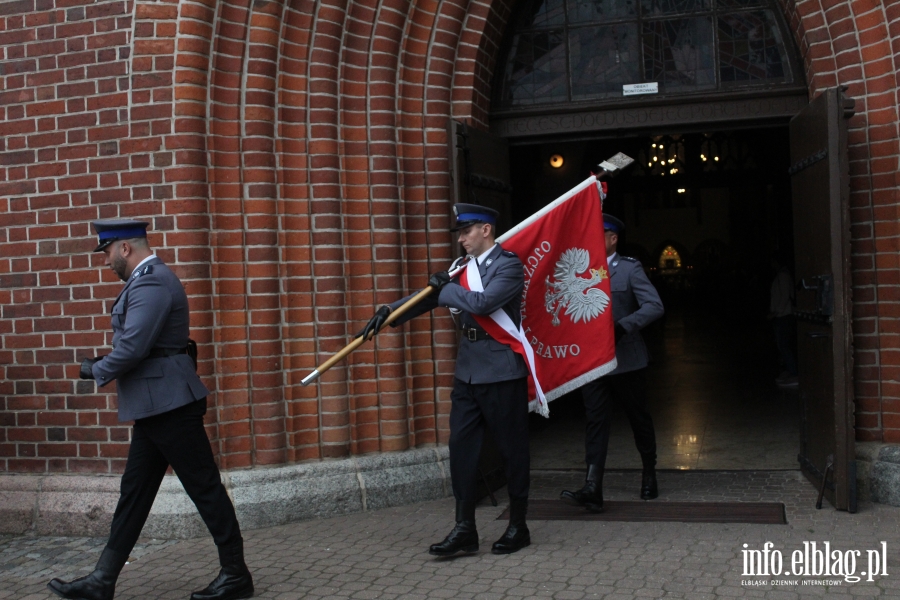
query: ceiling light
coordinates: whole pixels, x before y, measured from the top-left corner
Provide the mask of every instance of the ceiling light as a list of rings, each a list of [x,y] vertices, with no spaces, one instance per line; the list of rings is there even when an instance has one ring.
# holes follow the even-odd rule
[[[562,167],[564,163],[564,159],[562,155],[555,154],[550,157],[550,166],[557,169]]]

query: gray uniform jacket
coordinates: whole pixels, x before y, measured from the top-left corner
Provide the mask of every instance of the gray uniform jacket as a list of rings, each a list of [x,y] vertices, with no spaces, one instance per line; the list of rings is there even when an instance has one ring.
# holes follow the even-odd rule
[[[625,330],[626,334],[622,336],[616,345],[617,368],[609,374],[613,375],[645,368],[649,361],[649,352],[639,331],[664,315],[664,308],[657,291],[645,274],[640,262],[636,259],[616,254],[609,267],[612,296],[613,320]]]
[[[165,413],[205,397],[210,393],[197,376],[192,359],[187,354],[178,354],[169,357],[147,358],[152,349],[182,349],[189,343],[189,311],[187,295],[179,279],[159,258],[154,257],[134,271],[112,306],[113,351],[92,367],[93,376],[101,387],[113,380],[117,380],[119,421],[128,421]]]
[[[438,297],[429,296],[397,320],[393,325],[398,325],[439,306],[461,309],[460,323],[463,328],[480,328],[472,315],[488,315],[501,308],[509,315],[515,325],[519,326],[524,277],[523,265],[516,255],[496,245],[488,254],[487,258],[479,266],[484,292],[469,291],[462,287],[457,278],[443,288]],[[524,360],[508,346],[491,338],[472,341],[464,336],[460,341],[454,377],[466,383],[483,384],[519,379],[528,375],[528,370]],[[390,304],[392,310],[402,305],[409,297]]]

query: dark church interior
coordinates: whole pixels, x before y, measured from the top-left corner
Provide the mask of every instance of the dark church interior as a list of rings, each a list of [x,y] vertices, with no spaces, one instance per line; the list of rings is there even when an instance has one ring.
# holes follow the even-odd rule
[[[584,180],[597,163],[621,151],[635,159],[635,164],[610,181],[604,211],[625,221],[627,229],[619,245],[620,253],[640,260],[666,306],[666,316],[643,331],[653,359],[646,372],[649,404],[656,428],[660,469],[797,469],[799,413],[795,391],[775,386],[781,367],[768,314],[774,257],[791,266],[793,234],[787,127],[759,128],[511,145],[512,223],[522,220]],[[532,469],[583,469],[584,410],[577,390],[551,402],[549,420],[532,414]],[[618,411],[612,430],[607,469],[638,469],[641,463],[626,418]]]

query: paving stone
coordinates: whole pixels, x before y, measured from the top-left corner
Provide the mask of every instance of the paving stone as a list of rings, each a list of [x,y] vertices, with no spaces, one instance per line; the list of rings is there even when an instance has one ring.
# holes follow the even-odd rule
[[[453,525],[453,500],[447,499],[320,519],[244,532],[248,561],[254,573],[258,598],[293,600],[302,598],[333,599],[426,600],[440,598],[491,600],[530,598],[576,599],[691,598],[757,598],[787,600],[807,598],[856,599],[900,597],[900,508],[863,502],[857,515],[814,506],[816,491],[796,472],[664,471],[660,473],[660,501],[781,501],[786,507],[788,525],[531,521],[532,545],[514,555],[490,555],[490,544],[502,534],[505,524],[495,519],[507,504],[501,492],[498,508],[483,502],[477,510],[481,549],[476,555],[439,560],[426,554],[428,545],[443,538]],[[217,574],[216,550],[209,536],[184,540],[140,539],[118,583],[116,599],[183,599],[204,586]],[[743,577],[743,544],[757,551],[770,541],[789,566],[791,553],[811,541],[844,551],[861,550],[860,564],[865,564],[867,549],[880,549],[883,540],[888,546],[888,576],[837,586],[746,586],[744,580],[770,580],[774,577]],[[106,541],[102,538],[23,536],[0,536],[0,600],[53,599],[45,585],[51,577],[75,578],[91,571]],[[557,498],[560,490],[580,486],[581,474],[573,471],[534,471],[531,491],[534,498]],[[611,500],[636,500],[640,473],[611,470],[604,479],[604,496]],[[785,576],[773,579],[805,579]]]

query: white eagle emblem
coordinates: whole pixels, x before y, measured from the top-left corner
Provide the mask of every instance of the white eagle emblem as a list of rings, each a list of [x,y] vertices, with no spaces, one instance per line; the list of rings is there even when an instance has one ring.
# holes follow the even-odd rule
[[[581,321],[587,322],[603,313],[609,302],[609,297],[603,290],[593,287],[606,279],[608,274],[605,269],[590,269],[591,278],[584,278],[576,276],[588,270],[590,262],[590,254],[586,249],[572,248],[563,252],[556,264],[553,276],[556,281],[552,281],[547,276],[546,281],[545,305],[547,312],[553,315],[552,325],[556,326],[560,325],[559,312],[565,307],[565,314],[570,316],[574,323]]]

